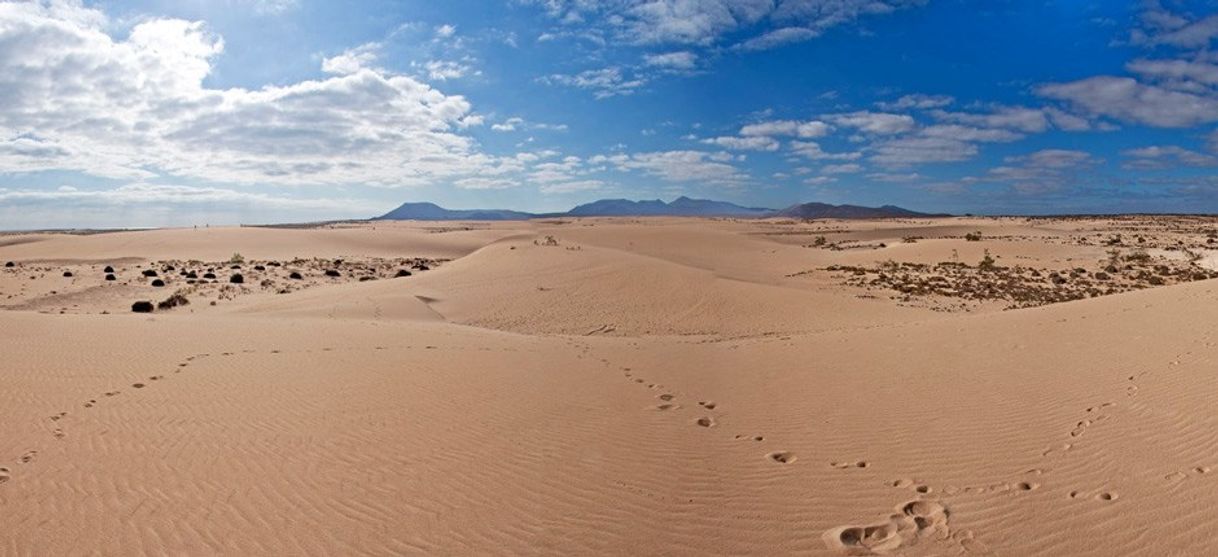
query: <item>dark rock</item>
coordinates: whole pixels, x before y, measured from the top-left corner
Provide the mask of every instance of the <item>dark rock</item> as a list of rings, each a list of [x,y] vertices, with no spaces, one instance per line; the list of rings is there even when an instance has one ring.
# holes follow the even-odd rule
[[[254,268],[254,270],[259,271],[265,271],[265,266],[261,265],[256,265]]]
[[[115,272],[112,266],[106,266],[103,270],[104,273],[113,273]]]
[[[15,267],[15,263],[12,261],[8,261],[5,265],[6,268],[10,268]]]
[[[216,275],[212,272],[208,272],[203,275],[204,280],[205,279],[213,280],[216,279]]]
[[[395,278],[407,277],[412,275],[411,271],[404,269],[399,269],[396,274]]]
[[[108,274],[104,277],[106,281],[115,281],[117,277],[113,274]]]
[[[372,276],[362,276],[359,278],[359,282],[363,282],[377,280],[376,277]]]
[[[66,271],[63,273],[63,277],[65,277],[69,278],[74,276],[72,272],[70,271]]]
[[[303,276],[298,272],[291,272],[289,276],[290,279],[295,280],[299,280],[303,279]]]
[[[229,279],[230,283],[239,284],[243,283],[244,279],[243,275],[238,273],[231,275]]]
[[[132,311],[138,313],[150,313],[154,311],[154,306],[152,302],[148,301],[136,301],[132,306]]]
[[[151,286],[156,287],[164,287],[165,285],[164,281],[160,279],[156,279],[151,282]]]
[[[154,277],[158,276],[158,275],[157,271],[151,269],[147,269],[142,272],[143,277]]]
[[[325,271],[325,275],[329,277],[340,277],[341,275],[337,270],[329,269]]]
[[[197,273],[194,271],[190,271],[185,274],[185,278],[192,279],[197,279],[198,277]]]

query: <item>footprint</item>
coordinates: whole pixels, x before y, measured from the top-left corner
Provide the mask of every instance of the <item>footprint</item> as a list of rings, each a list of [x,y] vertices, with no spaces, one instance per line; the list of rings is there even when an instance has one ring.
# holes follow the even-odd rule
[[[137,389],[141,389],[145,387],[145,383],[135,383],[131,385],[133,386],[132,387]]]
[[[1040,484],[1032,482],[1021,482],[1016,484],[1016,488],[1023,491],[1030,491],[1038,489],[1040,486]]]
[[[861,468],[865,468],[869,467],[869,463],[865,461],[849,462],[838,462],[830,462],[830,466],[839,469]]]
[[[85,408],[91,408],[95,406],[97,402],[96,400],[92,399],[83,404],[84,409]]]
[[[23,464],[27,464],[31,462],[36,458],[37,454],[37,450],[30,450],[25,453],[19,458],[19,462]]]
[[[159,375],[155,375],[157,376],[151,376],[148,380],[155,381],[159,380],[163,378],[163,376]]]
[[[839,550],[852,554],[883,554],[891,552],[903,546],[915,545],[919,539],[928,537],[947,539],[951,533],[948,527],[948,511],[943,505],[935,501],[918,500],[909,502],[897,507],[895,513],[889,515],[887,521],[867,526],[844,526],[831,529],[822,534],[822,539],[828,548]]]
[[[767,458],[775,462],[783,464],[788,464],[793,462],[797,459],[793,452],[785,451],[778,451],[767,454]]]
[[[662,394],[657,397],[658,399],[665,401],[670,401],[674,399],[674,395],[670,394]]]
[[[680,407],[679,405],[670,403],[665,403],[663,404],[658,404],[655,408],[660,411],[665,411],[679,409]]]
[[[1102,501],[1115,501],[1119,496],[1116,492],[1102,492],[1096,495],[1096,499]]]
[[[716,425],[714,420],[709,417],[702,417],[695,421],[698,426],[710,428]]]
[[[59,412],[61,413],[51,416],[49,419],[53,421],[58,421],[64,418],[67,414],[67,412]]]
[[[58,439],[63,439],[66,435],[66,434],[63,429],[59,428],[56,428],[53,432],[54,437]]]
[[[709,410],[712,410],[716,408],[717,404],[712,401],[699,401],[699,405],[700,405]]]
[[[9,469],[5,467],[0,467],[0,484],[8,482],[11,478],[11,474]]]
[[[111,397],[119,395],[122,391],[111,391],[104,393],[104,396]]]
[[[968,554],[985,555],[995,555],[995,553],[986,545],[975,538],[972,530],[967,530],[952,536],[960,545],[963,550]]]

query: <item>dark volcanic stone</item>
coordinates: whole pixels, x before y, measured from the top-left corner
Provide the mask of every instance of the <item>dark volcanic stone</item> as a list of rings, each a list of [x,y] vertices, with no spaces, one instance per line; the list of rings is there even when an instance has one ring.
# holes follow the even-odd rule
[[[63,277],[73,277],[73,273],[70,271],[66,271],[63,273]]]
[[[115,272],[112,266],[106,266],[103,270],[104,273],[113,273]]]
[[[108,274],[104,277],[106,281],[115,281],[117,277],[113,274]]]
[[[240,284],[244,282],[244,276],[238,273],[234,274],[230,277],[230,283]]]
[[[342,275],[336,270],[330,269],[325,271],[325,275],[329,277],[339,277]]]
[[[300,280],[304,277],[298,272],[291,272],[289,276],[290,279],[296,280]]]
[[[161,287],[165,286],[165,284],[163,280],[159,279],[156,279],[151,282],[151,286],[156,287]]]
[[[148,313],[153,312],[154,306],[152,302],[148,301],[136,301],[132,306],[132,311],[139,313]]]
[[[411,271],[404,269],[399,269],[396,274],[394,278],[407,277],[412,275]]]

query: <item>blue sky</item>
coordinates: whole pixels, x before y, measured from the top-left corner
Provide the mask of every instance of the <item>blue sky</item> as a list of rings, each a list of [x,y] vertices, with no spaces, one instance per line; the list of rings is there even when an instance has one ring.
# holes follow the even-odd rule
[[[982,213],[1218,211],[1218,1],[695,0],[409,0],[348,3],[295,0],[107,1],[0,2],[0,134],[0,229],[253,223],[373,216],[406,201],[430,200],[450,207],[558,210],[603,197],[665,198],[687,195],[776,208],[807,201],[900,205],[923,210]]]

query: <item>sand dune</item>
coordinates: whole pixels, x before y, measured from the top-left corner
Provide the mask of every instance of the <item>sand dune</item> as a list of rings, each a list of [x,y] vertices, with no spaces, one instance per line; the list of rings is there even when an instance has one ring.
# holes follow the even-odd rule
[[[1218,282],[1203,279],[1208,222],[947,219],[903,222],[812,222],[669,219],[586,219],[558,223],[455,223],[456,230],[417,222],[310,229],[216,229],[6,237],[0,244],[0,315],[0,424],[0,554],[419,554],[1204,555],[1218,553],[1218,540],[1205,530],[1218,516],[1218,424],[1210,394],[1218,387]],[[1007,310],[1006,291],[1024,288],[1076,289],[1084,299]],[[902,291],[879,272],[909,281],[961,281],[950,270],[1003,284],[994,290],[967,290],[960,282],[932,291]],[[135,299],[160,300],[177,290],[191,303],[142,315],[128,311]],[[223,270],[215,280],[189,283],[169,261]],[[153,288],[140,271],[151,269],[169,284]],[[120,267],[120,280],[104,281],[104,265]],[[236,271],[226,264],[234,251],[247,258]],[[998,270],[977,268],[988,249]]]

